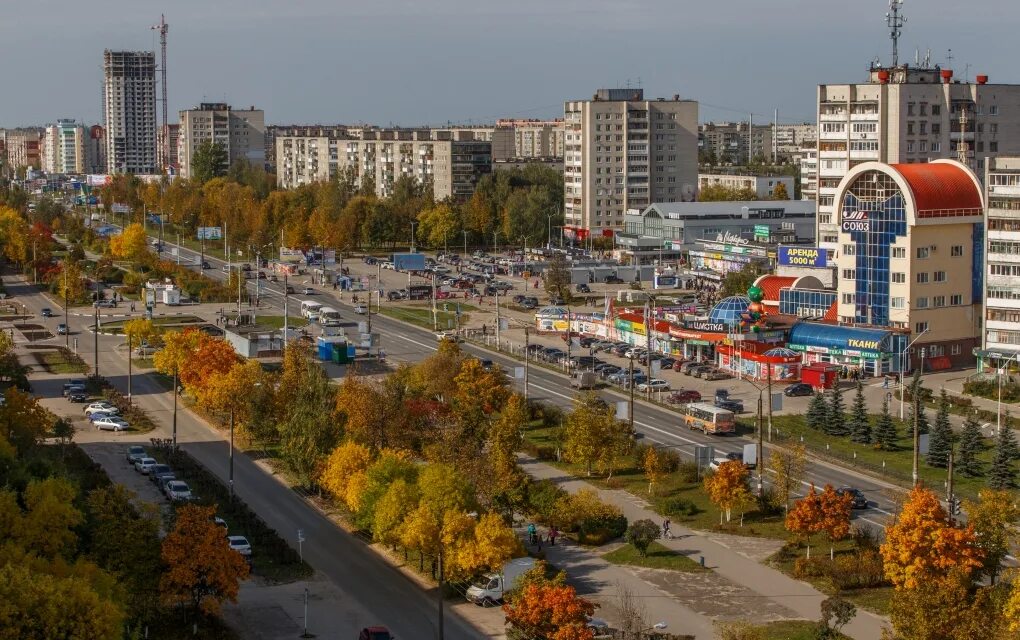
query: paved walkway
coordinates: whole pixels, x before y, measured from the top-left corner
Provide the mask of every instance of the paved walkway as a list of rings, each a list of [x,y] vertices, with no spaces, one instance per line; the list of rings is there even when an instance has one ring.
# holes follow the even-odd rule
[[[816,620],[820,617],[820,604],[827,596],[806,583],[795,580],[776,570],[761,564],[761,541],[730,536],[721,536],[673,525],[673,540],[659,540],[662,544],[697,561],[703,556],[705,563],[720,579],[717,584],[705,586],[706,574],[675,574],[668,583],[655,576],[656,587],[668,596],[646,599],[650,620],[679,615],[685,622],[676,626],[670,625],[670,630],[677,633],[693,633],[698,638],[712,638],[711,630],[705,631],[706,618],[751,618],[754,622],[788,618]],[[662,518],[637,497],[622,490],[602,490],[584,481],[566,475],[559,469],[531,458],[521,457],[522,468],[534,478],[551,480],[568,492],[575,493],[583,488],[595,489],[603,500],[620,508],[629,521],[646,518],[659,523]],[[857,616],[842,632],[858,640],[874,640],[881,637],[883,627],[888,625],[883,618],[859,609]],[[690,592],[700,582],[707,597],[695,599]],[[654,579],[647,570],[636,569],[632,574]],[[566,551],[563,558],[569,562],[572,558]],[[555,556],[549,558],[556,564]]]

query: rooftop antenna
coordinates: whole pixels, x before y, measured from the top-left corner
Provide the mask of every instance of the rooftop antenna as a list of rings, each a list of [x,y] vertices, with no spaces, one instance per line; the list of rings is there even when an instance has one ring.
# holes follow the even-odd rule
[[[892,56],[892,67],[898,66],[898,42],[899,38],[902,34],[902,27],[907,20],[905,16],[901,16],[899,12],[904,0],[890,0],[889,6],[890,11],[886,13],[887,25],[890,30],[890,37],[893,43]]]
[[[168,129],[167,75],[167,41],[168,25],[165,21],[165,15],[161,13],[161,19],[159,24],[149,28],[159,32],[161,49],[161,63],[160,67],[161,75],[162,109],[162,123],[163,127],[162,131],[166,136]],[[166,153],[160,152],[160,165],[163,172],[168,168],[169,160]],[[166,150],[169,146],[165,144],[161,146]]]
[[[954,57],[953,58],[952,48],[948,49],[947,58],[947,68],[952,68],[952,64]]]
[[[924,62],[924,68],[928,70],[931,66],[931,49],[927,47]]]

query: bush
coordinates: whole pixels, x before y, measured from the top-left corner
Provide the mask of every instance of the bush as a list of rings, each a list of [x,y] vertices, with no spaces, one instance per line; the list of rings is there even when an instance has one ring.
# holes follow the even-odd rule
[[[826,556],[812,558],[800,557],[795,560],[793,574],[797,579],[817,578],[825,579],[835,591],[841,591],[879,587],[889,585],[884,576],[883,561],[878,551],[873,549],[846,554],[840,554],[832,561]]]
[[[553,522],[563,531],[577,533],[579,542],[596,545],[620,537],[626,531],[627,521],[618,508],[602,501],[594,491],[585,489],[575,494],[561,496],[553,506]]]
[[[680,497],[671,497],[664,500],[661,504],[660,510],[665,516],[672,517],[693,516],[701,511],[693,501]]]
[[[524,452],[539,460],[549,461],[550,460],[556,460],[556,448],[550,445],[538,445],[534,443],[525,441],[521,447]]]
[[[997,399],[998,395],[998,381],[994,378],[989,379],[980,379],[964,382],[963,389],[966,394],[977,396],[989,399]],[[1002,389],[1002,401],[1012,403],[1020,401],[1020,385],[1011,381],[1003,380]]]
[[[630,544],[638,551],[641,556],[646,556],[649,545],[660,536],[660,529],[658,525],[650,520],[646,519],[641,519],[631,524],[626,530],[626,541]]]
[[[682,482],[688,484],[694,484],[700,482],[699,475],[700,475],[697,463],[689,461],[683,461],[678,463],[676,471],[678,479]]]
[[[529,483],[527,493],[526,507],[530,515],[534,516],[539,522],[550,523],[554,514],[557,501],[567,494],[550,480],[545,479]]]

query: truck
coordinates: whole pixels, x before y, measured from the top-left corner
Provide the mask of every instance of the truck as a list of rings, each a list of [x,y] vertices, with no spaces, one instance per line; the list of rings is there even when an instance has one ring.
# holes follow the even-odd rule
[[[467,600],[477,605],[484,606],[494,606],[503,601],[505,595],[512,590],[517,579],[535,566],[535,559],[530,557],[511,559],[504,566],[500,572],[485,574],[475,580],[466,592]]]
[[[598,378],[594,372],[588,371],[576,371],[571,375],[570,385],[572,388],[580,390],[587,389],[595,389],[597,384]]]

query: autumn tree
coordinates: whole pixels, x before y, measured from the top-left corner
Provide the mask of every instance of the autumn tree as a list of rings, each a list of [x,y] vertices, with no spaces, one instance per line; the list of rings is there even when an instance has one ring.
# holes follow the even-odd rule
[[[789,511],[789,502],[790,498],[800,485],[803,479],[806,469],[806,451],[803,444],[794,444],[786,448],[771,448],[767,464],[767,469],[772,475],[772,485],[777,499],[788,514]]]
[[[55,282],[57,289],[57,295],[63,299],[68,300],[69,304],[73,305],[86,299],[86,284],[84,271],[82,269],[79,261],[65,258],[61,263],[61,273],[55,277]]]
[[[190,328],[183,331],[169,331],[162,335],[164,346],[153,355],[153,364],[157,371],[168,376],[176,375],[180,377],[181,372],[187,367],[194,356],[204,334],[196,329]]]
[[[226,148],[220,143],[206,140],[197,147],[193,155],[191,165],[192,178],[200,184],[208,182],[212,179],[226,174],[228,167],[228,156]]]
[[[833,544],[850,534],[850,525],[853,497],[850,493],[839,493],[830,485],[826,485],[820,494],[812,484],[809,494],[797,502],[786,517],[786,529],[805,539],[815,533],[825,533],[830,541],[830,559],[833,554]]]
[[[329,410],[334,398],[334,392],[323,370],[309,361],[304,373],[296,379],[299,384],[295,389],[283,386],[289,375],[285,367],[281,380],[281,386],[277,393],[278,397],[287,399],[287,405],[281,412],[281,420],[278,425],[281,443],[281,457],[286,465],[298,478],[304,486],[310,486],[316,481],[325,457],[339,444],[343,429],[332,417]],[[283,395],[285,387],[291,395]]]
[[[401,527],[409,514],[417,508],[419,497],[416,485],[403,479],[397,479],[388,486],[385,493],[377,501],[373,515],[372,532],[375,540],[393,545],[401,539]]]
[[[120,234],[111,237],[109,247],[111,255],[116,259],[134,261],[138,261],[148,256],[147,237],[143,225],[135,222],[126,226]]]
[[[937,406],[936,417],[931,429],[929,439],[929,448],[927,456],[927,463],[931,466],[939,468],[946,468],[954,442],[954,436],[950,422],[949,413],[950,408],[948,396],[942,388]]]
[[[488,571],[499,571],[507,561],[517,555],[523,555],[524,550],[515,532],[505,523],[500,515],[490,512],[482,515],[476,522],[469,516],[463,522],[467,526],[455,537],[447,537],[446,542],[452,546],[444,560],[451,576],[459,575],[469,577]]]
[[[969,572],[953,569],[943,577],[921,580],[913,588],[900,588],[893,593],[890,603],[890,616],[896,640],[972,640],[978,638],[992,640],[1005,639],[1011,637],[1003,632],[1004,620],[991,596],[991,590],[987,588],[974,588]]]
[[[399,410],[380,386],[358,375],[347,375],[341,384],[336,395],[334,414],[342,424],[348,436],[371,447],[379,448],[388,446],[390,426],[397,422],[395,415]]]
[[[968,574],[981,567],[983,552],[978,546],[973,525],[959,527],[948,524],[947,515],[938,498],[931,490],[918,485],[911,490],[901,512],[893,525],[886,528],[886,538],[880,548],[886,576],[898,589],[914,589],[927,581],[947,577],[954,569]]]
[[[488,432],[488,458],[493,468],[493,472],[500,476],[509,476],[517,466],[516,453],[523,440],[523,432],[528,423],[529,411],[526,401],[522,395],[516,393],[511,395],[505,404],[498,418],[492,422]]]
[[[864,396],[862,383],[858,381],[849,419],[849,426],[850,437],[853,442],[864,444],[870,444],[873,438],[870,420],[868,415],[867,406]]]
[[[808,495],[794,503],[793,508],[788,511],[785,521],[786,529],[802,540],[806,540],[819,531],[823,516],[820,496],[812,483]],[[807,550],[808,556],[810,556],[810,544]]]
[[[359,509],[362,494],[367,484],[366,472],[372,460],[372,453],[368,447],[351,440],[346,440],[333,450],[326,460],[320,479],[321,486],[350,511],[355,512]]]
[[[660,534],[660,528],[656,523],[648,519],[643,519],[632,522],[628,527],[625,534],[625,540],[635,548],[641,556],[646,556],[648,549],[652,542],[658,538]]]
[[[252,441],[257,436],[265,436],[265,425],[255,423],[268,421],[272,402],[271,393],[271,377],[264,371],[260,362],[256,360],[235,361],[227,371],[215,371],[207,375],[203,380],[203,385],[195,391],[200,406],[212,413],[221,416],[227,421],[232,414],[236,429],[245,437]]]
[[[772,194],[772,200],[790,200],[789,195],[784,182],[778,182],[774,188]]]
[[[1007,490],[980,489],[977,501],[964,501],[963,508],[974,531],[977,547],[982,551],[981,571],[994,585],[1004,559],[1020,541],[1020,508]]]
[[[882,411],[876,423],[874,434],[874,438],[877,448],[886,451],[891,451],[896,449],[899,436],[892,415],[890,414],[888,397],[883,396]]]
[[[595,604],[577,595],[575,590],[572,586],[560,584],[529,584],[522,587],[512,600],[503,606],[508,640],[529,640],[540,638],[551,640],[594,640],[594,631],[586,625],[589,617],[593,615],[596,608]]]
[[[704,479],[704,486],[709,498],[720,510],[720,525],[724,515],[727,522],[731,520],[732,509],[741,503],[750,500],[750,493],[748,487],[748,470],[741,461],[731,460],[720,465],[718,469]]]
[[[642,461],[642,465],[645,475],[648,480],[648,491],[650,495],[653,491],[653,487],[659,483],[667,477],[669,473],[669,461],[666,455],[653,446],[649,446],[646,450]]]
[[[236,602],[240,582],[249,576],[249,567],[243,556],[231,549],[221,527],[214,522],[216,506],[186,505],[177,510],[173,529],[165,537],[162,544],[162,558],[167,567],[160,580],[160,588],[164,601],[171,606],[186,606],[206,614],[218,614],[223,601]]]
[[[613,460],[624,452],[630,446],[630,437],[629,426],[616,418],[615,409],[607,404],[593,391],[577,396],[574,402],[574,408],[567,418],[565,434],[565,456],[568,461],[585,466],[587,474],[591,475],[593,467],[596,463],[605,463]]]
[[[198,394],[215,375],[228,373],[239,360],[238,356],[232,345],[222,338],[216,338],[201,332],[195,349],[192,355],[180,370],[179,375],[181,383]]]
[[[123,333],[127,337],[129,350],[132,350],[143,342],[150,343],[155,342],[160,334],[159,328],[155,326],[152,320],[144,318],[135,318],[124,323],[123,328]]]
[[[981,426],[973,413],[967,413],[960,433],[958,453],[954,461],[954,468],[961,474],[972,477],[983,475],[984,471],[984,466],[979,456],[984,449],[984,438],[981,430]]]
[[[478,358],[468,358],[462,363],[459,373],[454,379],[455,389],[452,399],[454,413],[473,423],[477,423],[503,406],[510,394],[507,388],[507,379],[500,368],[485,368]]]
[[[23,453],[40,442],[48,435],[52,422],[52,417],[45,408],[41,406],[37,397],[12,387],[7,389],[4,395],[5,402],[0,407],[0,433],[4,434],[8,443],[14,446],[19,453]]]

